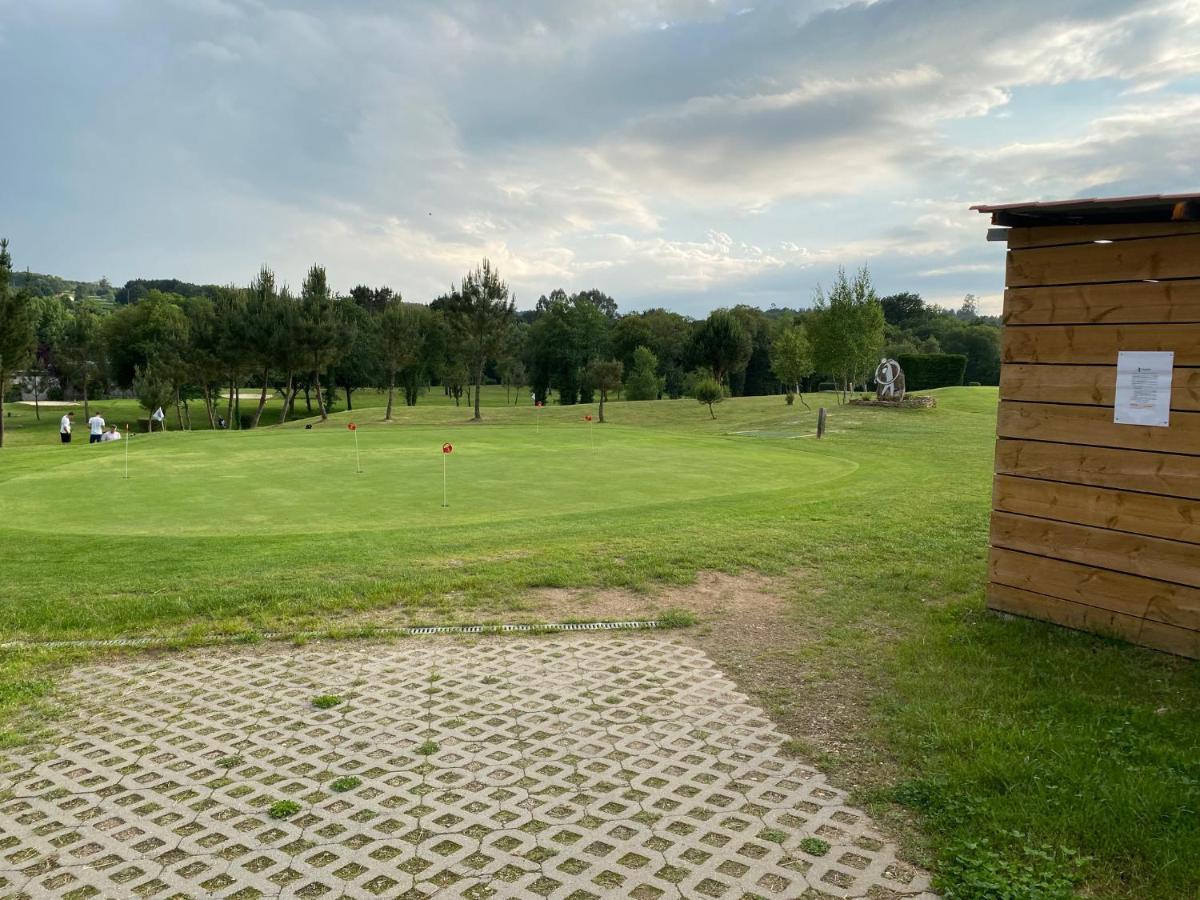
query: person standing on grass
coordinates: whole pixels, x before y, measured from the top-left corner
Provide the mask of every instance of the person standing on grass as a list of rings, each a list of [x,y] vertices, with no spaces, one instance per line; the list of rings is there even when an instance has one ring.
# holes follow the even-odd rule
[[[60,424],[60,438],[62,443],[66,444],[71,442],[72,430],[72,421],[74,416],[74,412],[68,412],[61,417]]]
[[[107,430],[102,437],[102,442],[107,442],[119,440],[121,439],[121,433],[117,430],[117,426],[113,425],[108,425]]]
[[[98,412],[88,420],[90,432],[89,437],[89,444],[100,443],[102,439],[106,423],[102,416]]]

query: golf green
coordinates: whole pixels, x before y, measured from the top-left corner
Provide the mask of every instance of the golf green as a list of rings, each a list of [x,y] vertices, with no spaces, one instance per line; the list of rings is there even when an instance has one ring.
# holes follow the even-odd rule
[[[127,449],[122,442],[93,446],[64,464],[24,472],[4,485],[8,527],[26,531],[100,535],[244,535],[251,543],[258,536],[428,528],[591,513],[748,494],[795,494],[858,468],[852,461],[806,451],[811,441],[760,441],[614,425],[456,427],[383,424],[358,428],[359,473],[353,434],[346,429],[292,429],[251,432],[136,435]],[[454,451],[443,459],[442,443],[452,440]],[[443,463],[446,468],[447,508],[443,508]]]

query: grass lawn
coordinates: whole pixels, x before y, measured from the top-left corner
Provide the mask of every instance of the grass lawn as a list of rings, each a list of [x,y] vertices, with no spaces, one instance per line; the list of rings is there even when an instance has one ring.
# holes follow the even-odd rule
[[[545,616],[537,588],[644,590],[644,616],[662,612],[654,587],[691,583],[701,571],[762,572],[784,592],[787,610],[771,642],[745,652],[747,664],[769,665],[773,680],[742,676],[742,682],[820,762],[878,814],[904,828],[910,852],[937,870],[947,896],[1067,896],[1075,879],[1095,896],[1184,897],[1200,894],[1200,668],[1194,663],[982,610],[996,393],[988,388],[938,390],[938,409],[908,412],[832,406],[826,440],[813,437],[815,413],[774,398],[731,399],[717,407],[717,420],[692,400],[610,404],[603,427],[581,420],[596,407],[508,406],[494,387],[486,393],[485,425],[467,424],[468,413],[433,395],[384,424],[379,394],[355,394],[356,409],[306,430],[304,421],[260,431],[138,435],[129,446],[129,480],[123,478],[125,445],[56,444],[58,410],[44,410],[41,426],[25,406],[11,406],[10,445],[0,452],[0,640],[157,634],[183,641],[262,628],[302,628],[388,616],[393,622],[496,621]],[[0,715],[7,715],[10,741],[37,722],[12,716],[47,696],[63,652],[10,652],[0,663]],[[833,703],[854,709],[836,754],[800,714]],[[736,636],[737,620],[701,622],[715,643]],[[451,441],[448,508],[442,509],[442,441]],[[96,403],[111,421],[133,416],[132,402]],[[596,616],[585,592],[566,612],[579,619]],[[350,420],[357,422],[363,473],[357,474]]]

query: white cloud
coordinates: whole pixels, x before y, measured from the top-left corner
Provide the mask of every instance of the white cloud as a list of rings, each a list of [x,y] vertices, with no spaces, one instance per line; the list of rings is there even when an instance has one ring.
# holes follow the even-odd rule
[[[388,282],[416,300],[432,297],[486,253],[529,301],[556,286],[600,287],[615,295],[698,308],[750,298],[799,303],[839,265],[870,264],[881,289],[992,297],[1000,280],[997,248],[983,243],[984,220],[965,207],[977,201],[1185,189],[1196,186],[1200,7],[1194,0],[1011,0],[740,2],[721,0],[522,0],[500,7],[474,1],[325,4],[314,0],[178,0],[168,4],[126,4],[111,0],[0,1],[0,80],[22,87],[0,98],[3,121],[24,123],[0,149],[0,166],[22,177],[0,210],[0,231],[19,236],[34,269],[121,278],[154,273],[217,281],[247,277],[264,258],[295,279],[313,259],[326,262],[336,285]],[[102,212],[105,229],[63,226],[62,209]],[[1080,119],[1077,130],[1060,125],[1054,104]]]

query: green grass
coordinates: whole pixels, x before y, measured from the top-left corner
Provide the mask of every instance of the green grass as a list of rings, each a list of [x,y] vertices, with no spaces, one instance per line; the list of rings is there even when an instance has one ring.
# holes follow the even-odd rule
[[[938,409],[910,412],[830,406],[829,432],[822,442],[814,438],[815,413],[776,397],[726,400],[714,420],[694,400],[610,404],[607,424],[589,430],[581,417],[596,407],[549,407],[507,406],[492,388],[483,426],[434,395],[384,425],[377,395],[357,397],[363,407],[306,430],[301,423],[259,431],[138,436],[130,446],[130,480],[123,479],[123,446],[56,445],[57,412],[40,429],[21,418],[0,458],[0,640],[157,634],[179,642],[273,628],[329,630],[337,619],[384,608],[410,622],[497,621],[531,611],[530,589],[686,585],[702,570],[759,570],[792,585],[788,598],[796,638],[786,660],[801,685],[863,683],[869,703],[844,753],[821,761],[833,771],[880,772],[857,797],[876,810],[909,810],[922,828],[912,847],[940,866],[940,888],[951,896],[989,896],[978,885],[1007,880],[1018,896],[1056,896],[1079,879],[1094,896],[1191,896],[1200,890],[1200,668],[1194,663],[1037,623],[997,617],[982,610],[996,391],[963,388],[937,391]],[[0,717],[26,706],[49,709],[48,650],[0,657]],[[442,509],[442,443],[449,440],[449,507]],[[363,474],[356,474],[350,419],[357,422]],[[696,621],[693,611],[676,607],[667,614],[676,625]],[[587,593],[570,615],[588,618]]]

